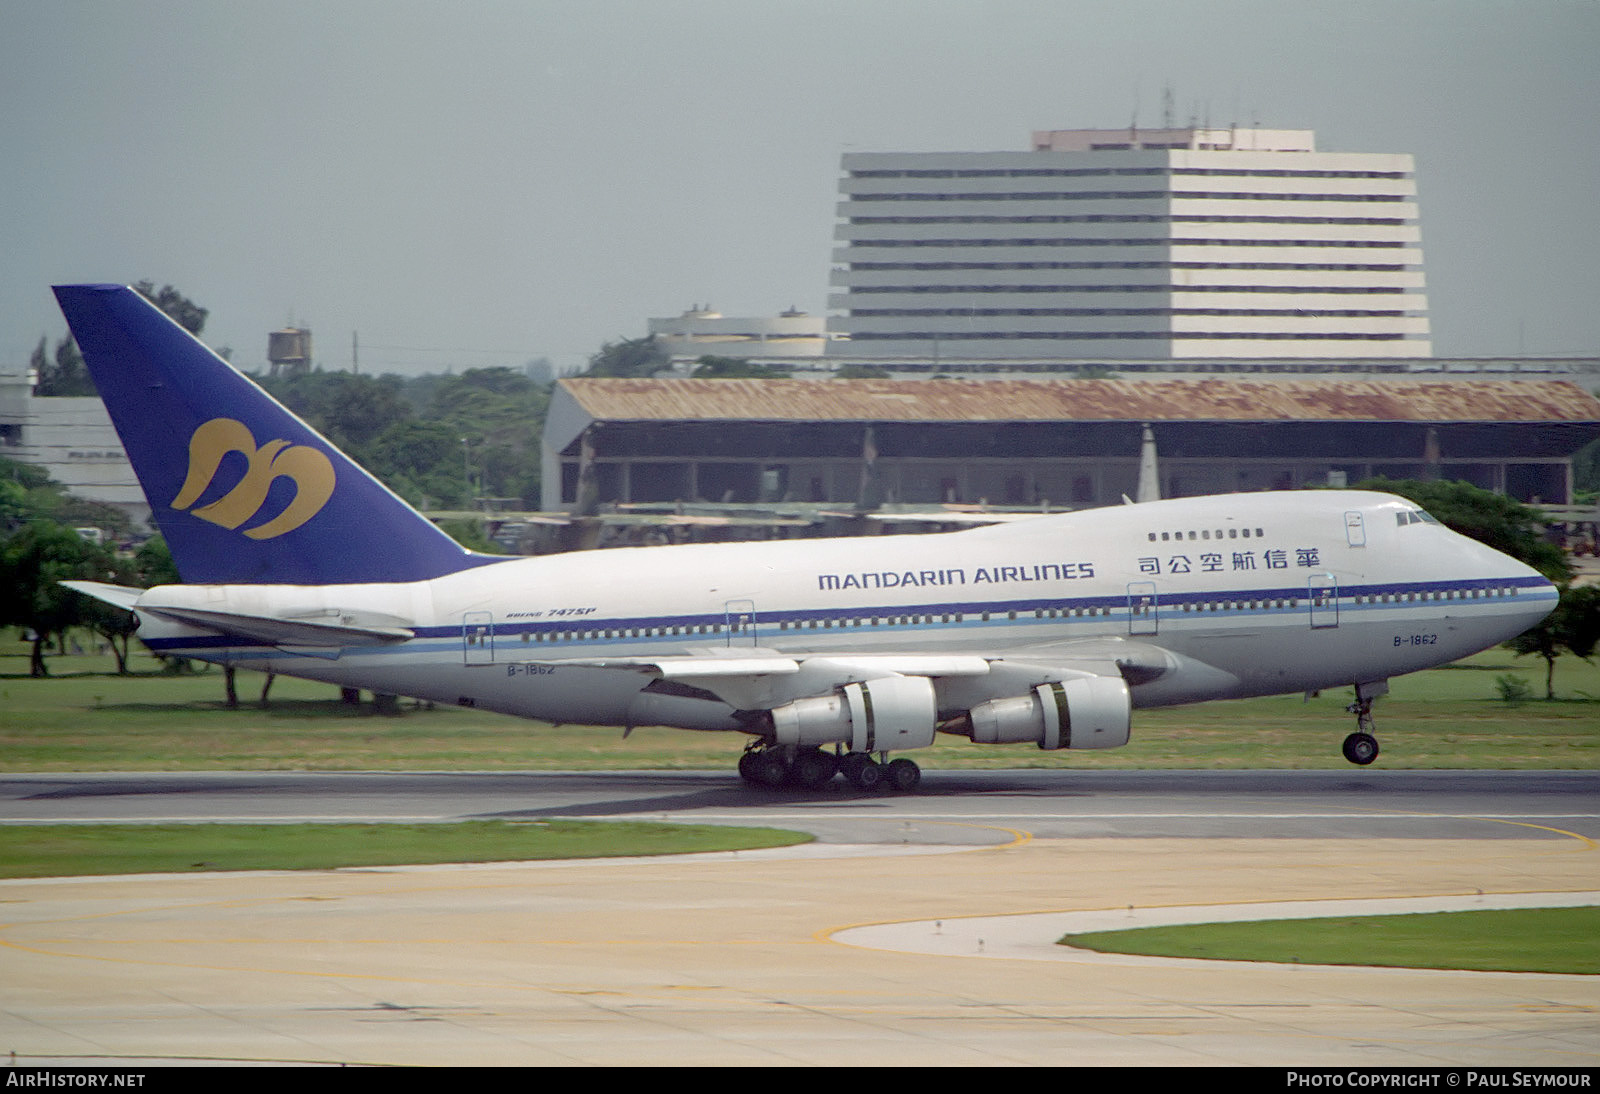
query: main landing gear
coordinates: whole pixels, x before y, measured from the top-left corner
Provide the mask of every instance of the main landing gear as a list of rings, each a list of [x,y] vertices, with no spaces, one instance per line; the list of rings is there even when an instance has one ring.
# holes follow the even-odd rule
[[[1372,764],[1379,755],[1379,744],[1373,733],[1374,723],[1371,711],[1373,702],[1377,696],[1387,692],[1387,682],[1375,684],[1358,684],[1356,688],[1357,700],[1346,708],[1348,712],[1357,715],[1358,730],[1345,738],[1342,748],[1345,759],[1353,764],[1364,766]]]
[[[773,788],[788,786],[811,790],[819,789],[840,774],[857,789],[868,791],[886,788],[901,792],[914,791],[920,783],[921,769],[915,762],[903,757],[888,762],[881,752],[877,759],[865,752],[832,753],[813,747],[780,746],[759,742],[749,746],[740,758],[738,768],[741,776],[749,785]]]

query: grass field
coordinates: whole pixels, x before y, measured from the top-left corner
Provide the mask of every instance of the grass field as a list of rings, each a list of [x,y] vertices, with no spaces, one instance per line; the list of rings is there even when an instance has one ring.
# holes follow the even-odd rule
[[[445,824],[317,824],[295,825],[206,824],[0,826],[0,877],[19,878],[144,873],[180,873],[231,870],[296,870],[434,863],[469,863],[673,854],[787,846],[812,840],[807,834],[766,828],[617,821],[540,820],[525,822],[486,821]]]
[[[109,655],[51,657],[52,679],[28,679],[25,647],[0,640],[0,770],[15,772],[138,770],[470,770],[729,769],[743,744],[742,736],[645,728],[624,739],[616,729],[552,725],[461,709],[403,703],[397,715],[342,704],[331,686],[279,677],[265,707],[256,702],[263,677],[239,673],[240,708],[225,710],[220,671],[166,676],[152,658],[137,653],[132,676],[117,677]],[[287,868],[568,857],[718,849],[693,829],[679,836],[613,824],[562,826],[552,822],[478,833],[479,826],[184,826],[0,829],[0,876]],[[1375,710],[1383,751],[1379,768],[1571,769],[1600,767],[1600,668],[1566,657],[1557,668],[1558,701],[1504,702],[1498,682],[1513,675],[1542,692],[1542,664],[1497,649],[1450,667],[1396,679]],[[1044,753],[1030,746],[981,747],[947,737],[917,758],[928,768],[1341,768],[1338,744],[1353,727],[1347,688],[1310,699],[1291,696],[1135,712],[1132,745],[1109,752]],[[1557,921],[1555,912],[1491,913],[1535,917],[1515,924],[1450,915],[1429,926],[1426,942],[1379,946],[1370,919],[1338,929],[1290,923],[1260,938],[1257,923],[1180,929],[1205,932],[1172,949],[1145,931],[1136,951],[1312,962],[1474,968],[1484,967],[1596,972],[1597,913],[1580,909]],[[731,846],[769,846],[800,835],[768,832]],[[1443,947],[1448,920],[1464,924],[1464,941]],[[1253,932],[1244,942],[1226,942],[1218,933],[1231,927]],[[1343,944],[1333,952],[1312,948],[1330,937]],[[1497,951],[1507,937],[1517,943],[1509,956]]]
[[[727,769],[734,763],[745,739],[739,735],[642,728],[623,741],[620,730],[547,724],[453,707],[426,708],[404,700],[398,715],[375,714],[370,703],[346,707],[330,686],[278,677],[265,708],[256,703],[263,676],[239,672],[240,708],[225,710],[220,671],[166,676],[150,656],[135,654],[133,676],[117,677],[110,656],[84,655],[50,657],[51,679],[28,679],[25,647],[10,635],[0,645],[0,771],[170,770]],[[1496,683],[1502,676],[1517,675],[1542,694],[1543,663],[1495,649],[1454,666],[1397,678],[1375,708],[1383,768],[1593,769],[1600,766],[1600,668],[1568,656],[1557,665],[1557,701],[1504,702]],[[1348,688],[1307,700],[1298,695],[1135,712],[1132,743],[1119,751],[1045,753],[1029,745],[981,747],[947,736],[917,758],[928,768],[1323,768],[1344,766],[1338,744],[1354,727]]]
[[[1162,956],[1291,963],[1463,969],[1468,970],[1592,974],[1600,973],[1600,908],[1580,907],[1223,923],[1067,935],[1062,943],[1097,951]]]

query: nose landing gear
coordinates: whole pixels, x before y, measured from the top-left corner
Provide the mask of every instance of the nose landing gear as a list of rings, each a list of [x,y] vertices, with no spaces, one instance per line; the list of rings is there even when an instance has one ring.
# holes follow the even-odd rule
[[[1365,766],[1372,764],[1379,755],[1380,748],[1373,731],[1372,705],[1375,699],[1388,691],[1387,680],[1369,683],[1357,683],[1356,688],[1356,701],[1347,707],[1347,712],[1357,715],[1358,730],[1345,738],[1342,748],[1343,755],[1350,763]]]

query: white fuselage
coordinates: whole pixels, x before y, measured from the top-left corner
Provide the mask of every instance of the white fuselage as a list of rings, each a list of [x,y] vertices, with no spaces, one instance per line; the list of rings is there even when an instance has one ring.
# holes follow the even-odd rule
[[[332,586],[171,586],[149,591],[140,601],[141,637],[160,652],[560,722],[737,730],[737,705],[695,688],[643,690],[661,675],[639,670],[653,658],[779,656],[843,663],[859,657],[915,655],[938,686],[942,714],[993,694],[958,672],[942,679],[936,656],[1064,664],[1112,660],[1119,645],[1165,663],[1129,679],[1135,707],[1300,691],[1375,681],[1465,657],[1530,627],[1554,606],[1555,590],[1532,569],[1414,514],[1414,506],[1383,494],[1330,491],[1216,496],[1093,510],[944,534],[621,549],[509,560],[418,583]],[[162,606],[407,629],[409,639],[341,646],[245,643],[159,615]]]

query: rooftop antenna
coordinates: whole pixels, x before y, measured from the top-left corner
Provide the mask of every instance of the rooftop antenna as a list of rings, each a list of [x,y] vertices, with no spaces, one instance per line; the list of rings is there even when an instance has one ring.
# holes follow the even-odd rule
[[[1175,117],[1174,94],[1171,84],[1169,82],[1164,85],[1163,92],[1163,128],[1169,130],[1175,128]]]

